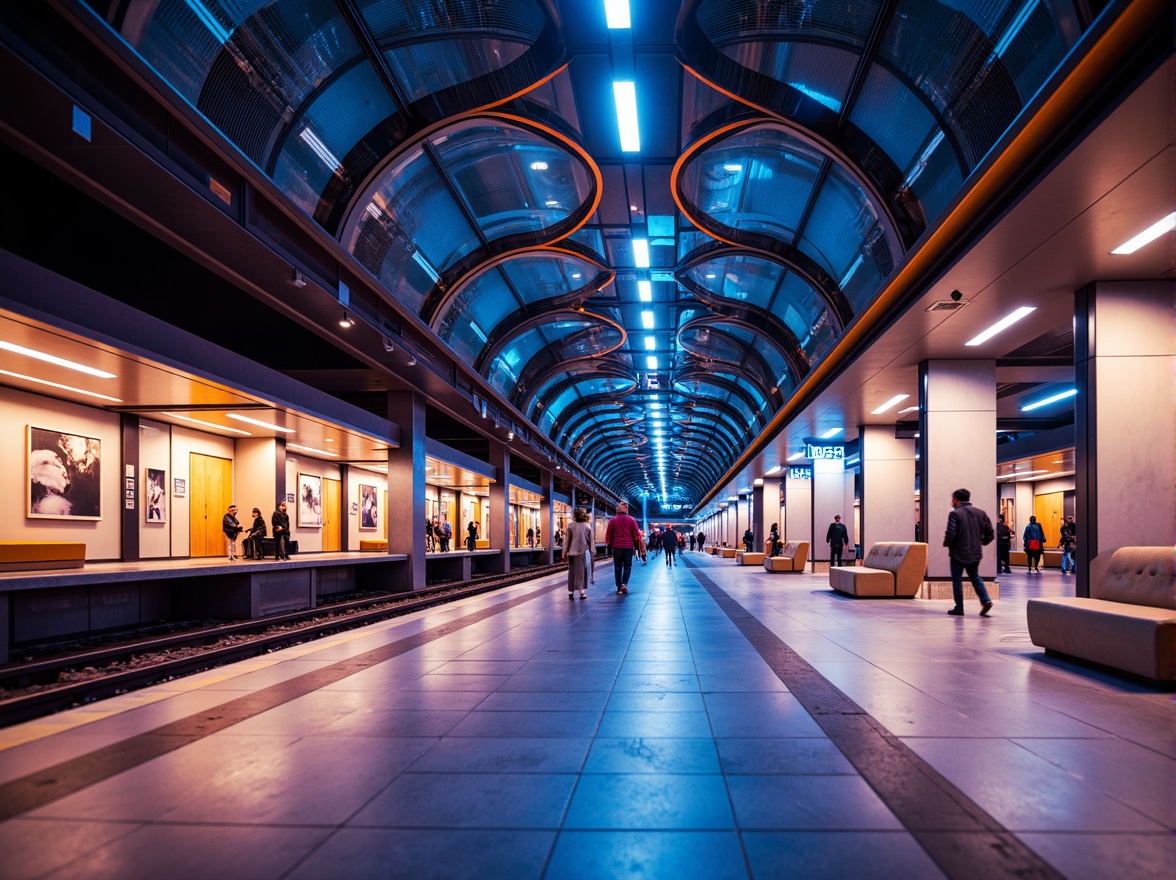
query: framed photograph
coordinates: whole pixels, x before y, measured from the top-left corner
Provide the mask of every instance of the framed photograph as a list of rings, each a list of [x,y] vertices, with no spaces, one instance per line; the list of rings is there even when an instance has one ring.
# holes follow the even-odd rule
[[[99,439],[30,426],[28,430],[27,467],[29,486],[27,517],[34,518],[101,520],[101,443]]]
[[[322,476],[300,473],[298,477],[298,527],[304,527],[317,528],[322,526]]]
[[[148,468],[146,472],[146,523],[167,523],[166,471]]]
[[[360,530],[377,530],[379,525],[378,520],[378,491],[375,485],[359,484],[360,500],[360,521],[359,526]]]
[[[173,494],[177,497],[186,497],[186,479],[182,478],[174,478]]]

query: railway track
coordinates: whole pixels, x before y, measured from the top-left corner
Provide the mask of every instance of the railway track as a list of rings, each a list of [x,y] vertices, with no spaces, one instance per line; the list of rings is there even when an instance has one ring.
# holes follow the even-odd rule
[[[0,728],[218,666],[225,665],[346,630],[502,588],[566,570],[566,563],[532,567],[509,574],[433,586],[410,593],[376,595],[253,620],[227,623],[152,638],[135,639],[110,646],[0,667]]]

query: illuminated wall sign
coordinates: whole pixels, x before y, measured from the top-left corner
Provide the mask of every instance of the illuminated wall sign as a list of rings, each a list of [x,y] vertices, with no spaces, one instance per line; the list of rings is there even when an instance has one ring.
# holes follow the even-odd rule
[[[790,466],[788,469],[788,479],[793,480],[812,480],[812,466]]]
[[[830,460],[844,460],[845,454],[845,449],[844,445],[817,445],[806,442],[806,449],[805,453],[806,457],[815,460],[821,459]]]

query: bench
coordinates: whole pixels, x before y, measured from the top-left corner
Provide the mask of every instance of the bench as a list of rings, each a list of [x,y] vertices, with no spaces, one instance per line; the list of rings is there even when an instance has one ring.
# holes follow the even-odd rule
[[[834,567],[829,570],[830,586],[836,591],[857,597],[911,598],[916,596],[923,582],[927,570],[928,544],[919,542],[879,542],[872,546],[866,558],[864,567]]]
[[[734,559],[737,551],[732,547],[720,547],[717,553],[720,558],[729,559]]]
[[[780,555],[774,557],[768,556],[763,559],[763,567],[770,572],[779,572],[796,573],[803,572],[807,563],[811,543],[807,541],[791,541],[783,544]]]
[[[85,563],[86,543],[76,542],[21,541],[0,541],[0,571],[28,571],[54,569],[74,569],[83,568]]]
[[[735,554],[735,563],[738,565],[760,565],[765,557],[764,553],[741,550],[737,550]]]
[[[388,548],[387,540],[378,540],[374,539],[366,540],[361,539],[359,543],[359,550],[362,552],[387,552]]]
[[[1041,567],[1046,568],[1061,568],[1062,550],[1052,549],[1042,550]],[[1010,565],[1024,566],[1028,566],[1027,556],[1026,551],[1010,551],[1009,555]]]
[[[1097,556],[1090,564],[1090,597],[1031,598],[1027,605],[1027,622],[1032,643],[1049,651],[1070,656],[1157,681],[1176,681],[1176,568],[1172,546],[1126,547]]]

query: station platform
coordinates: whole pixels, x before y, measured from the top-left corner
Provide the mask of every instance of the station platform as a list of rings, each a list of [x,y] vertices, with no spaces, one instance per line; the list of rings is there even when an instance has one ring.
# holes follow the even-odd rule
[[[586,601],[568,601],[564,575],[549,576],[0,730],[0,877],[73,878],[541,878],[989,877],[1150,878],[1168,875],[1176,857],[1171,831],[1176,757],[1170,692],[1044,654],[1028,642],[1026,599],[1073,592],[1061,573],[1005,575],[993,615],[947,617],[948,600],[854,600],[831,592],[826,574],[777,575],[688,551],[671,570],[657,557],[635,567],[628,596],[615,595],[608,563],[599,563]]]

